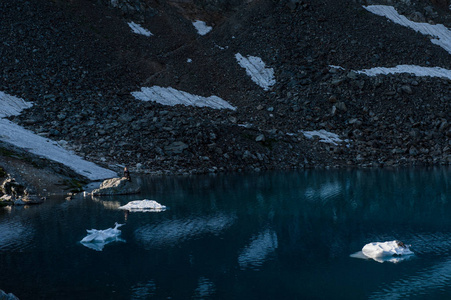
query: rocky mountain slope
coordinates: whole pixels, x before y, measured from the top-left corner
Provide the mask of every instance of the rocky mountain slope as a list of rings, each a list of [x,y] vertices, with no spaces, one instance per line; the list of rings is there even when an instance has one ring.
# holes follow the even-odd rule
[[[385,1],[331,0],[314,1],[294,0],[213,1],[179,0],[121,0],[21,1],[5,0],[0,2],[0,71],[0,91],[31,101],[35,104],[12,120],[42,136],[67,142],[68,147],[86,159],[114,170],[128,164],[133,172],[169,173],[198,173],[224,171],[280,169],[314,167],[427,165],[451,163],[451,120],[450,97],[451,79],[403,74],[368,76],[355,71],[377,67],[394,67],[398,65],[413,65],[451,69],[451,53],[431,42],[432,38],[365,10],[364,5],[381,4],[394,6],[398,13],[414,21],[451,27],[451,18],[446,1],[433,2],[414,0]],[[168,87],[203,97],[218,96],[237,110],[178,105],[172,106],[136,99],[132,93],[151,86]],[[274,72],[275,84],[267,90],[256,84],[236,60],[236,54],[258,57]],[[306,132],[321,130],[337,135],[342,142],[324,143],[318,137],[309,138]],[[199,35],[192,23],[197,20],[205,21],[213,29],[205,35]],[[137,23],[152,33],[150,37],[132,32],[128,22]]]

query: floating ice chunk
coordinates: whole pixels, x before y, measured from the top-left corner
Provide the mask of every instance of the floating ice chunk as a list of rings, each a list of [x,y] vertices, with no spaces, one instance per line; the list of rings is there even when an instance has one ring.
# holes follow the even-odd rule
[[[404,16],[399,14],[394,7],[390,6],[380,5],[371,5],[367,6],[364,6],[365,9],[377,15],[385,17],[398,24],[403,26],[408,27],[424,35],[435,37],[431,42],[441,47],[447,51],[451,54],[451,31],[443,25],[441,24],[432,25],[428,23],[415,22],[408,19]]]
[[[164,211],[166,210],[166,206],[162,205],[159,203],[153,200],[149,200],[145,199],[146,200],[140,200],[132,201],[123,206],[120,206],[119,209],[131,211],[129,212],[159,212]]]
[[[199,35],[205,35],[211,31],[212,29],[212,27],[211,26],[207,26],[205,22],[203,21],[197,20],[192,23],[193,25],[196,29]]]
[[[382,74],[382,75],[393,74],[406,73],[413,74],[417,76],[432,77],[446,78],[451,79],[451,70],[438,67],[425,67],[414,65],[400,65],[390,68],[382,67],[378,67],[356,71],[357,73],[364,74],[368,76],[374,76]]]
[[[409,258],[414,254],[410,249],[410,245],[406,245],[400,241],[394,240],[395,241],[381,242],[375,242],[367,244],[362,248],[362,251],[355,253],[351,257],[368,259],[369,258],[381,263],[387,261],[396,263]]]
[[[274,68],[265,68],[265,63],[259,57],[249,56],[247,58],[243,57],[239,52],[235,56],[240,66],[246,70],[246,72],[256,84],[263,88],[265,91],[270,89],[276,82],[274,75]]]
[[[315,136],[317,136],[320,138],[320,142],[336,145],[337,145],[342,142],[338,135],[327,131],[323,129],[322,129],[318,131],[303,131],[304,136],[309,139],[311,139]]]
[[[153,34],[148,30],[144,28],[139,24],[137,24],[133,22],[129,22],[128,24],[130,28],[131,28],[134,33],[139,34],[146,36],[152,36]]]
[[[120,238],[121,232],[118,228],[125,224],[119,224],[116,222],[114,228],[110,228],[105,230],[98,230],[94,229],[88,230],[87,229],[88,235],[80,241],[82,244],[87,247],[97,251],[102,251],[105,245],[112,242],[117,241],[124,242],[126,241]]]
[[[30,102],[26,102],[24,99],[13,96],[0,91],[0,118],[4,118],[6,117],[19,115],[23,109],[30,108],[34,104]]]
[[[237,109],[224,100],[216,96],[204,97],[193,95],[183,91],[180,91],[170,87],[166,88],[158,86],[154,86],[152,87],[145,87],[141,88],[141,92],[132,92],[131,94],[136,98],[143,101],[153,101],[159,103],[163,105],[167,105],[172,106],[180,104],[188,106],[209,107],[216,109],[229,109],[233,110]]]

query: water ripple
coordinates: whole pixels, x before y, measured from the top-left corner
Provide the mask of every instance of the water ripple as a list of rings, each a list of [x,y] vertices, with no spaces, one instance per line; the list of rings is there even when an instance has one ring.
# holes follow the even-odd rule
[[[0,223],[0,250],[5,250],[12,251],[23,250],[27,248],[31,247],[31,242],[34,235],[34,230],[28,225],[22,223],[18,220],[14,219],[9,219]]]
[[[273,253],[278,247],[278,241],[276,232],[272,230],[267,229],[259,234],[255,237],[253,237],[249,245],[243,249],[242,253],[239,255],[238,260],[241,269],[245,269],[250,268],[258,270],[261,265],[265,262],[269,254]]]

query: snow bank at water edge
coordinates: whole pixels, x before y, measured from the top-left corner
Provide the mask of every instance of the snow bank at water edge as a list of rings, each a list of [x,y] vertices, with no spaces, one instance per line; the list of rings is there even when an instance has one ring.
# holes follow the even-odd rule
[[[318,131],[303,131],[304,136],[309,139],[313,139],[314,136],[318,136],[320,138],[320,142],[336,145],[344,141],[340,139],[338,135],[327,131],[323,129],[322,129]]]
[[[86,177],[92,180],[97,180],[116,177],[116,173],[110,170],[102,168],[92,163],[87,161],[63,148],[56,142],[37,135],[30,131],[8,120],[2,118],[13,115],[18,115],[22,109],[30,107],[31,103],[26,102],[22,99],[0,92],[0,140],[21,148],[25,149],[31,153],[38,155],[63,164],[69,167],[77,173]]]
[[[170,87],[166,88],[157,86],[151,87],[145,87],[141,88],[141,92],[132,92],[131,94],[137,99],[144,101],[153,101],[165,105],[172,106],[180,104],[188,106],[207,107],[218,109],[229,109],[233,110],[237,109],[224,100],[216,96],[204,97],[193,95],[183,91],[180,91]]]
[[[362,6],[367,10],[377,15],[386,17],[395,23],[399,24],[403,26],[408,27],[416,31],[429,36],[436,37],[430,41],[448,51],[451,55],[451,31],[443,25],[441,24],[432,25],[428,23],[423,23],[415,22],[411,21],[404,16],[399,14],[394,7],[390,6],[380,5],[370,5],[368,6]]]
[[[206,24],[204,21],[197,20],[191,23],[193,24],[193,25],[196,29],[199,35],[205,35],[211,31],[212,29],[212,27],[207,25]]]
[[[246,70],[246,72],[256,84],[263,88],[266,91],[270,89],[276,82],[274,75],[274,68],[265,68],[265,63],[259,57],[249,56],[247,58],[243,57],[239,52],[235,56],[240,66]]]
[[[153,35],[150,31],[144,28],[139,24],[137,24],[133,22],[129,22],[128,24],[130,28],[131,28],[134,33],[143,35],[148,37]]]
[[[400,65],[390,68],[382,67],[378,67],[356,71],[356,72],[360,74],[364,74],[370,76],[393,74],[406,73],[413,74],[417,76],[421,76],[436,77],[451,79],[451,70],[446,69],[438,67],[425,67],[414,65]]]

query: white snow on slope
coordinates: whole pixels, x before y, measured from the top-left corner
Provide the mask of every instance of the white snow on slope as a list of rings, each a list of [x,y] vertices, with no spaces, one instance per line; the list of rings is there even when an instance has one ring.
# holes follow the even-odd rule
[[[377,15],[386,17],[395,23],[399,24],[403,26],[408,27],[424,35],[428,35],[434,37],[431,42],[441,47],[447,51],[451,54],[451,31],[443,25],[441,24],[432,25],[428,23],[413,22],[397,12],[394,7],[390,6],[380,5],[372,5],[368,6],[364,6],[365,9]]]
[[[128,24],[130,28],[131,28],[134,33],[139,34],[146,36],[152,36],[153,34],[148,30],[144,28],[139,24],[137,24],[133,22],[129,22]]]
[[[380,74],[385,75],[389,74],[408,73],[413,74],[417,76],[440,77],[451,79],[451,70],[446,69],[438,67],[425,67],[414,65],[400,65],[390,68],[382,67],[378,67],[356,71],[358,73],[365,74],[369,76],[375,76]]]
[[[337,134],[332,133],[327,131],[323,129],[322,129],[318,131],[303,131],[304,136],[309,139],[311,139],[315,136],[317,136],[320,138],[320,142],[336,145],[339,145],[336,143],[341,143],[342,141]]]
[[[66,165],[79,174],[84,176],[92,180],[97,180],[116,177],[116,173],[110,170],[102,168],[92,163],[87,161],[63,148],[56,142],[37,135],[30,131],[8,120],[2,118],[13,115],[19,114],[22,109],[30,107],[32,103],[27,103],[22,99],[0,92],[0,140],[21,148],[25,149],[32,153]]]
[[[199,35],[205,35],[211,31],[212,29],[212,27],[207,25],[206,24],[204,21],[197,20],[191,24],[193,24],[193,25],[196,29]]]
[[[204,97],[193,95],[183,91],[180,91],[170,87],[166,88],[157,86],[152,87],[145,87],[141,88],[141,92],[132,92],[131,94],[136,98],[143,101],[153,101],[159,103],[163,105],[167,105],[172,106],[180,104],[188,106],[206,107],[210,107],[216,109],[229,109],[233,110],[237,109],[224,100],[216,96]]]
[[[33,105],[31,102],[27,102],[20,98],[6,94],[6,93],[0,91],[0,118],[19,115],[22,110],[28,108],[29,108]]]
[[[276,82],[274,75],[274,68],[265,68],[265,63],[259,57],[249,56],[247,58],[243,57],[239,52],[235,56],[240,66],[246,70],[246,72],[256,84],[263,88],[266,91],[270,89]]]

